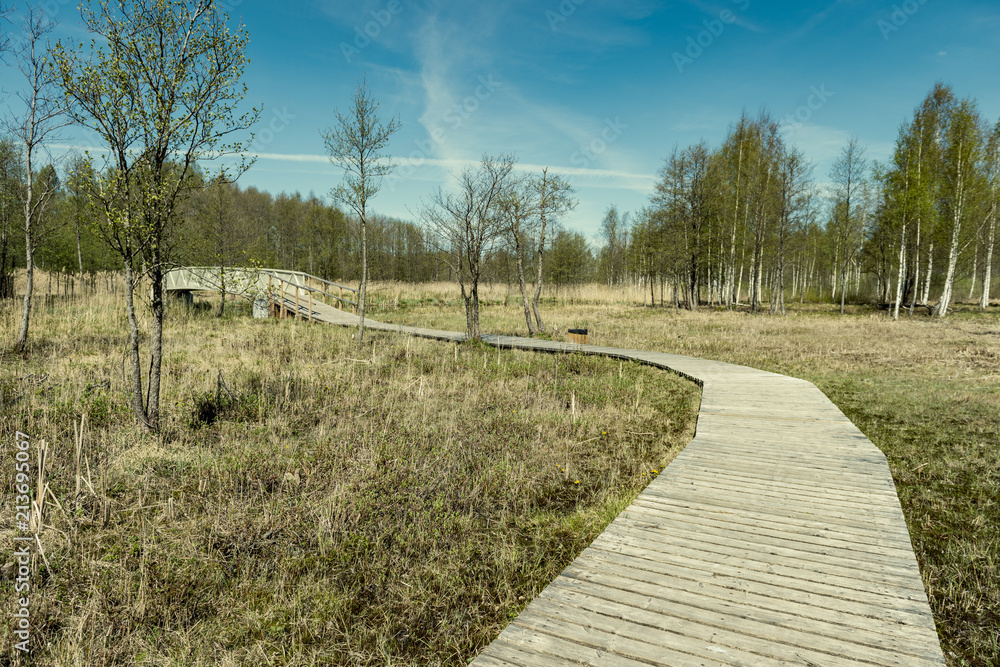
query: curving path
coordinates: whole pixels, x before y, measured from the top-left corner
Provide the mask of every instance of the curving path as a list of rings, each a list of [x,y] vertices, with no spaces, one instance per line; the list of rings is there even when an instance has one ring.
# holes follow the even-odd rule
[[[916,667],[945,664],[909,536],[886,458],[821,391],[807,381],[736,365],[670,354],[486,335],[484,342],[506,348],[580,352],[634,360],[680,373],[703,386],[695,439],[473,662],[474,666],[639,665],[701,666],[800,665],[816,667],[890,665]],[[365,321],[369,328],[453,341],[465,340],[465,334]],[[354,315],[317,303],[311,318],[337,325],[358,324]]]

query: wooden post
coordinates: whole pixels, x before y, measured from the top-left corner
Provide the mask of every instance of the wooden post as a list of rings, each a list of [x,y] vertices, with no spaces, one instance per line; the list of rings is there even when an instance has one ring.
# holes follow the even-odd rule
[[[299,300],[299,288],[297,284],[293,284],[295,291],[295,318],[299,318],[299,311],[300,307]]]
[[[311,290],[309,292],[309,316],[308,318],[309,322],[313,322],[313,294]]]
[[[338,303],[337,305],[338,309],[343,310],[343,288],[339,286],[338,285],[339,292],[339,296]]]

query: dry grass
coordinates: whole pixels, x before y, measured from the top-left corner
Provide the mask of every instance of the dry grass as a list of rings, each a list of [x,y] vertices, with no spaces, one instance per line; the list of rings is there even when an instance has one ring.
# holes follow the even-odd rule
[[[610,296],[606,287],[584,289],[574,300],[549,299],[545,312],[548,324],[561,328],[584,327],[590,330],[589,343],[670,352],[734,362],[804,378],[816,383],[888,456],[944,648],[951,665],[1000,666],[1000,307],[983,314],[966,305],[942,321],[922,314],[895,323],[872,308],[856,307],[846,316],[838,316],[834,307],[823,305],[796,306],[787,318],[703,309],[697,313],[640,307],[642,297]],[[418,292],[395,305],[387,300],[374,316],[387,321],[461,330],[464,320],[454,301],[451,307],[428,304]],[[519,303],[492,300],[481,312],[482,330],[524,335],[526,331]]]
[[[128,410],[122,371],[123,315],[115,299],[105,295],[72,301],[53,299],[37,308],[30,348],[25,356],[4,355],[0,368],[0,428],[6,435],[21,430],[50,443],[48,479],[59,505],[49,502],[42,539],[47,564],[37,557],[32,582],[32,665],[465,664],[616,515],[689,438],[698,393],[691,384],[653,369],[577,355],[541,355],[378,335],[360,351],[347,330],[290,321],[250,321],[245,306],[218,320],[207,305],[190,310],[172,306],[166,336],[163,434],[141,437]],[[83,442],[82,491],[77,495],[74,424],[86,412],[89,425]],[[16,304],[2,304],[0,338],[12,342],[20,312]],[[4,504],[0,516],[3,544],[10,546],[14,513]],[[0,629],[0,663],[14,659],[9,626]],[[4,606],[14,597],[7,568],[0,583]],[[14,481],[12,464],[0,471],[5,489]],[[638,385],[645,400],[635,408]]]

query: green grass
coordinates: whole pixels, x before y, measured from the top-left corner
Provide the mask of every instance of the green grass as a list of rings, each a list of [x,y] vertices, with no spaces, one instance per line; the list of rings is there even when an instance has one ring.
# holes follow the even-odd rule
[[[27,355],[5,354],[0,369],[0,430],[21,430],[50,443],[49,484],[61,507],[47,503],[42,541],[48,565],[38,557],[32,574],[32,665],[465,664],[564,567],[690,439],[698,392],[695,386],[667,372],[593,357],[503,352],[478,344],[451,344],[377,334],[359,350],[350,330],[285,320],[252,321],[241,305],[217,320],[209,307],[171,310],[166,337],[162,435],[142,436],[129,412],[121,364],[121,314],[112,299],[96,296],[37,313]],[[74,494],[73,423],[88,414],[84,475],[95,488]],[[16,308],[0,313],[0,337],[13,341]],[[0,630],[0,662],[14,657],[9,626]],[[12,535],[13,513],[4,505],[0,519],[4,537]],[[10,601],[13,581],[2,578],[0,598]],[[14,470],[0,471],[6,488]]]

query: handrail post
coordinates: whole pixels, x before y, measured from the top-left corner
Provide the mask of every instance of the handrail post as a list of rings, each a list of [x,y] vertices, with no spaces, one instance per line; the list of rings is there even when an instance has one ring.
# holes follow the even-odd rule
[[[286,299],[286,290],[284,280],[278,277],[278,289],[280,293],[280,300],[279,311],[281,314],[281,319],[285,319],[287,316],[287,308],[285,303]]]
[[[295,319],[298,319],[300,316],[299,290],[299,285],[293,283],[295,291]]]
[[[269,314],[272,309],[275,305],[273,296],[272,291],[272,278],[270,274],[268,274],[268,284],[267,293]]]
[[[308,321],[313,323],[313,294],[311,290],[309,292],[309,316]]]

